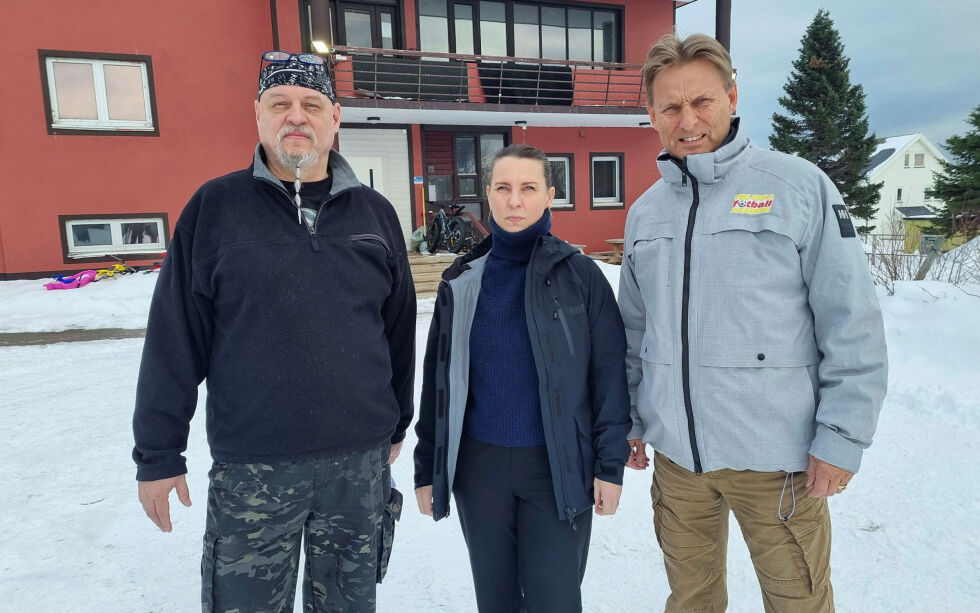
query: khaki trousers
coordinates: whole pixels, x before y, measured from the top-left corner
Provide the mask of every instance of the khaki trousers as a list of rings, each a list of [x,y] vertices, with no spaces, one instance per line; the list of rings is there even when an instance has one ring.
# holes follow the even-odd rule
[[[734,513],[751,556],[762,591],[764,609],[768,613],[833,612],[834,608],[829,563],[831,540],[831,528],[826,498],[809,498],[805,486],[805,473],[794,473],[790,483],[783,472],[738,471],[726,469],[704,473],[699,476],[675,464],[660,453],[655,453],[652,493],[656,536],[662,550],[671,591],[664,610],[668,613],[712,613],[725,611],[727,605],[726,570],[729,510]]]

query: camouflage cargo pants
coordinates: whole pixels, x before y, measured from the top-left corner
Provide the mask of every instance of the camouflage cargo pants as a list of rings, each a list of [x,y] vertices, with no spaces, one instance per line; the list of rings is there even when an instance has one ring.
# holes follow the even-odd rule
[[[390,491],[389,445],[385,443],[372,450],[296,461],[256,464],[215,462],[210,473],[207,522],[202,563],[202,606],[204,613],[292,612],[301,548],[306,552],[303,594],[304,612],[373,612],[375,608],[378,551],[383,510]]]

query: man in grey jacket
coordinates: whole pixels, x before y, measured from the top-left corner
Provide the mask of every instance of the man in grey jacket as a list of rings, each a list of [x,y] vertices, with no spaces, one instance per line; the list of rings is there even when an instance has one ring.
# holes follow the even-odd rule
[[[757,571],[766,611],[833,611],[829,564],[831,534],[827,498],[845,491],[872,439],[886,387],[886,352],[881,314],[860,243],[839,192],[825,174],[806,160],[756,147],[741,133],[735,112],[738,94],[728,53],[716,40],[701,34],[682,39],[667,34],[650,51],[643,72],[649,114],[665,148],[657,160],[662,178],[635,202],[627,217],[619,299],[629,344],[627,361],[633,420],[630,467],[647,467],[646,442],[655,448],[652,493],[656,534],[663,552],[671,590],[666,611],[723,611],[727,604],[725,574],[729,510],[736,516]]]

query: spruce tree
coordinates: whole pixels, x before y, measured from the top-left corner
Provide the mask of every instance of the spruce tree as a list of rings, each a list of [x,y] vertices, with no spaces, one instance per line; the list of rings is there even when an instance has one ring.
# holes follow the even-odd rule
[[[942,172],[933,172],[934,180],[933,187],[927,191],[927,196],[939,199],[945,204],[937,210],[938,218],[931,224],[933,232],[947,236],[961,235],[970,238],[980,233],[980,104],[970,114],[966,122],[974,128],[963,136],[953,135],[945,141],[945,145],[953,158],[953,162],[941,161]]]
[[[793,63],[793,69],[784,87],[785,95],[777,99],[788,114],[773,113],[773,128],[769,140],[773,149],[797,155],[814,163],[829,176],[841,193],[852,217],[866,221],[857,228],[864,235],[875,228],[867,223],[876,215],[882,183],[869,184],[863,173],[876,146],[876,136],[870,133],[863,89],[859,84],[851,85],[848,67],[850,59],[844,55],[844,47],[827,10],[820,9],[802,37],[799,57]]]

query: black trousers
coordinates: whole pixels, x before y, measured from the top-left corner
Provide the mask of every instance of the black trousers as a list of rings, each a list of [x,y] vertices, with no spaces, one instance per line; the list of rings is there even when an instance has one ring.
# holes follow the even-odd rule
[[[592,519],[591,511],[574,517],[574,524],[558,517],[546,447],[513,448],[495,446],[463,436],[461,443],[453,489],[473,574],[478,610],[483,613],[570,613],[582,610],[580,585],[585,573]]]

